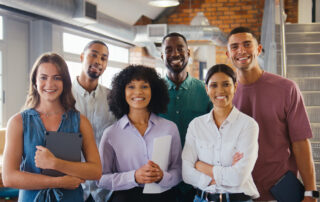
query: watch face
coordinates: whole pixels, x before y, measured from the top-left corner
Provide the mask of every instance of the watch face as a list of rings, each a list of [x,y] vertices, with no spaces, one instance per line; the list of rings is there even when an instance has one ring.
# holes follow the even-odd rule
[[[312,191],[312,196],[315,198],[319,198],[319,192],[317,191]]]

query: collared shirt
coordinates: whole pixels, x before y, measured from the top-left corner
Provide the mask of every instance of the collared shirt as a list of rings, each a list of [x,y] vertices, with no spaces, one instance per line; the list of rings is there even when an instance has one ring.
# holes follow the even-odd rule
[[[115,118],[111,111],[109,110],[109,106],[107,100],[107,96],[110,90],[103,86],[99,84],[98,85],[95,90],[90,93],[83,88],[79,83],[77,79],[74,79],[72,86],[72,92],[76,100],[76,108],[81,113],[87,117],[91,124],[93,128],[96,142],[98,148],[104,129],[106,128],[115,122]],[[110,192],[107,190],[98,189],[96,185],[95,181],[88,180],[82,184],[84,193],[85,200],[91,194],[95,201],[98,202],[106,201]]]
[[[182,146],[183,146],[185,141],[185,137],[189,123],[196,117],[200,116],[209,112],[212,108],[212,104],[206,92],[203,82],[192,77],[188,75],[184,82],[180,86],[178,90],[176,86],[166,75],[165,80],[168,86],[170,101],[168,107],[167,113],[163,114],[160,114],[160,116],[174,122],[178,127],[180,135]]]
[[[149,120],[147,129],[143,137],[129,120],[126,114],[119,120],[111,126],[107,128],[104,132],[99,149],[100,156],[102,163],[103,172],[101,178],[98,182],[99,187],[111,190],[127,190],[139,186],[143,186],[136,183],[134,175],[136,170],[147,163],[152,158],[153,142],[155,138],[168,135],[172,136],[169,158],[168,169],[164,173],[162,180],[158,184],[165,189],[169,189],[178,184],[181,180],[181,147],[179,135],[176,125],[172,122],[155,115],[156,114],[151,113]]]
[[[259,195],[251,174],[254,167],[258,154],[258,134],[259,130],[258,125],[252,118],[242,113],[234,107],[219,129],[215,123],[212,112],[194,119],[190,124],[187,133],[185,145],[183,149],[182,156],[183,165],[182,170],[183,180],[187,183],[206,191],[213,193],[244,193],[256,199]],[[216,185],[209,185],[213,178],[202,173],[195,169],[195,164],[198,160],[213,165],[213,174]],[[243,158],[239,160],[236,164],[232,165],[233,157],[236,152],[243,153]]]

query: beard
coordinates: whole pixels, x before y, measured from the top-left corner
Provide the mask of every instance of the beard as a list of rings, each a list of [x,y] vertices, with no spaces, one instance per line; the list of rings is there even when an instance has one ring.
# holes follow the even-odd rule
[[[180,66],[173,66],[169,63],[171,62],[166,62],[166,66],[170,72],[175,73],[173,74],[178,74],[182,72],[186,67],[188,63],[186,62],[184,63]]]
[[[100,76],[101,68],[97,67],[94,68],[96,68],[100,71],[98,72],[92,71],[91,72],[92,67],[91,65],[88,69],[87,73],[90,78],[93,79],[98,79]]]

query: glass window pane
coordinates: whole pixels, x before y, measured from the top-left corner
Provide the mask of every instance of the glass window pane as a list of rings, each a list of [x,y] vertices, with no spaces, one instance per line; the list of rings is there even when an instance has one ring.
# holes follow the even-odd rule
[[[100,77],[99,82],[101,84],[105,86],[110,89],[111,89],[111,85],[112,79],[114,76],[115,75],[121,71],[123,69],[115,67],[109,67],[108,65],[102,76]]]
[[[86,44],[89,43],[92,39],[87,38],[76,35],[71,34],[67,33],[63,33],[63,48],[64,52],[66,52],[76,54],[81,54]]]
[[[71,80],[72,81],[76,79],[76,77],[80,75],[82,66],[81,67],[81,63],[76,62],[66,61],[66,63],[67,63],[70,76]]]
[[[109,51],[109,60],[114,61],[125,63],[128,63],[129,59],[129,50],[126,48],[121,47],[109,44],[108,43]]]

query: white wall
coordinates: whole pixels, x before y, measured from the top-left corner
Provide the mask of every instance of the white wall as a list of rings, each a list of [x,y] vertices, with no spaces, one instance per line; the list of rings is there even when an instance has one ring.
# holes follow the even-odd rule
[[[298,3],[298,22],[299,24],[303,24],[312,23],[312,0],[299,0]]]
[[[14,114],[18,112],[24,104],[27,92],[28,84],[28,76],[29,54],[29,25],[28,21],[4,15],[4,48],[5,46],[4,55],[5,58],[3,66],[3,86],[5,93],[5,101],[3,111],[4,109],[3,115],[4,125],[6,125],[8,119]]]

